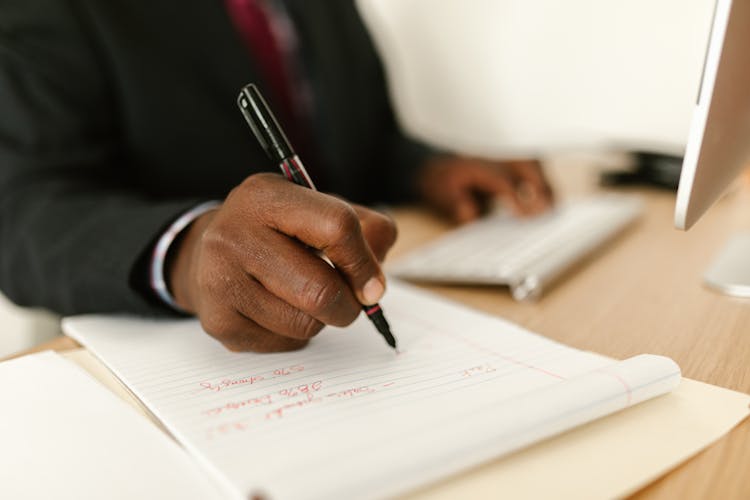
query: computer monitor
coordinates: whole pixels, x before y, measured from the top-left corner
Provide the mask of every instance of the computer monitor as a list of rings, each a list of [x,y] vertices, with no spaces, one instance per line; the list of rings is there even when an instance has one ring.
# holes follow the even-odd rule
[[[750,160],[750,0],[717,0],[697,103],[694,111],[681,172],[675,211],[675,224],[678,229],[687,230],[696,223],[701,216],[721,195],[743,169],[747,168]],[[733,238],[705,275],[706,284],[730,295],[750,297],[750,233]]]

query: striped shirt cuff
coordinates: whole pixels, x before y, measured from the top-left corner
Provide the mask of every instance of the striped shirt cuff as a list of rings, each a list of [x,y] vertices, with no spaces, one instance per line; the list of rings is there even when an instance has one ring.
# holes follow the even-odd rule
[[[165,261],[170,247],[180,233],[189,225],[199,217],[207,212],[216,208],[222,204],[218,201],[210,201],[201,204],[184,213],[172,223],[166,231],[161,235],[154,248],[152,255],[150,269],[150,285],[152,289],[161,300],[167,305],[178,312],[188,313],[177,304],[167,286],[165,274]]]

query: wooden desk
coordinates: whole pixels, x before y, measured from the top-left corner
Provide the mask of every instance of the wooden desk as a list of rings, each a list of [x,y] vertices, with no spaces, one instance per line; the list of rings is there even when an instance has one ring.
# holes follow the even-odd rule
[[[750,189],[744,186],[717,203],[696,226],[686,233],[673,229],[674,193],[650,190],[631,190],[643,197],[646,204],[646,216],[583,265],[557,283],[536,303],[517,303],[503,288],[431,286],[427,288],[456,300],[516,322],[538,333],[572,346],[622,359],[641,353],[663,354],[674,359],[687,377],[750,394],[750,300],[722,296],[702,286],[701,276],[715,255],[734,231],[750,228]],[[750,420],[746,420],[732,432],[705,451],[638,493],[635,497],[652,499],[719,498],[750,498]],[[395,257],[438,235],[449,226],[423,211],[403,209],[395,211],[400,233],[399,241],[390,256]],[[564,169],[559,166],[550,171],[554,183],[567,196],[593,191],[596,169],[579,166]]]
[[[532,330],[577,348],[590,350],[621,359],[645,352],[669,356],[679,364],[685,376],[750,394],[750,301],[724,297],[701,286],[701,276],[713,257],[733,231],[750,228],[750,189],[745,188],[724,198],[687,234],[672,228],[674,193],[635,190],[644,197],[647,212],[643,219],[587,262],[550,289],[537,303],[516,303],[505,288],[427,286],[451,298],[514,321]],[[705,451],[638,493],[635,497],[652,499],[699,498],[750,498],[750,420],[745,422]],[[417,209],[401,209],[394,212],[400,228],[400,238],[391,256],[396,257],[445,231],[450,226],[430,215]],[[553,165],[551,171],[553,182],[567,196],[593,190],[595,169],[580,165],[565,167]],[[76,345],[70,339],[60,338],[44,347],[64,350]]]

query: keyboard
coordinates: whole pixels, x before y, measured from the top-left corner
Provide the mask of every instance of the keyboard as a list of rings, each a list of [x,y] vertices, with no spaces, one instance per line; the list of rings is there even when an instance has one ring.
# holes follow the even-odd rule
[[[634,221],[643,211],[642,201],[637,197],[615,194],[604,194],[580,199],[561,204],[551,211],[533,218],[518,218],[502,213],[495,213],[457,229],[418,249],[393,263],[388,272],[396,276],[416,281],[465,284],[487,284],[508,285],[515,300],[535,299],[548,286],[574,265],[578,263]]]

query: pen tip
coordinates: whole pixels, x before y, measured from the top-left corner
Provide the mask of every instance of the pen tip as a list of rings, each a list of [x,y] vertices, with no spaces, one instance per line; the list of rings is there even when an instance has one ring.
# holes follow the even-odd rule
[[[388,344],[392,349],[398,353],[399,352],[395,338],[389,330],[386,336],[386,340]]]

